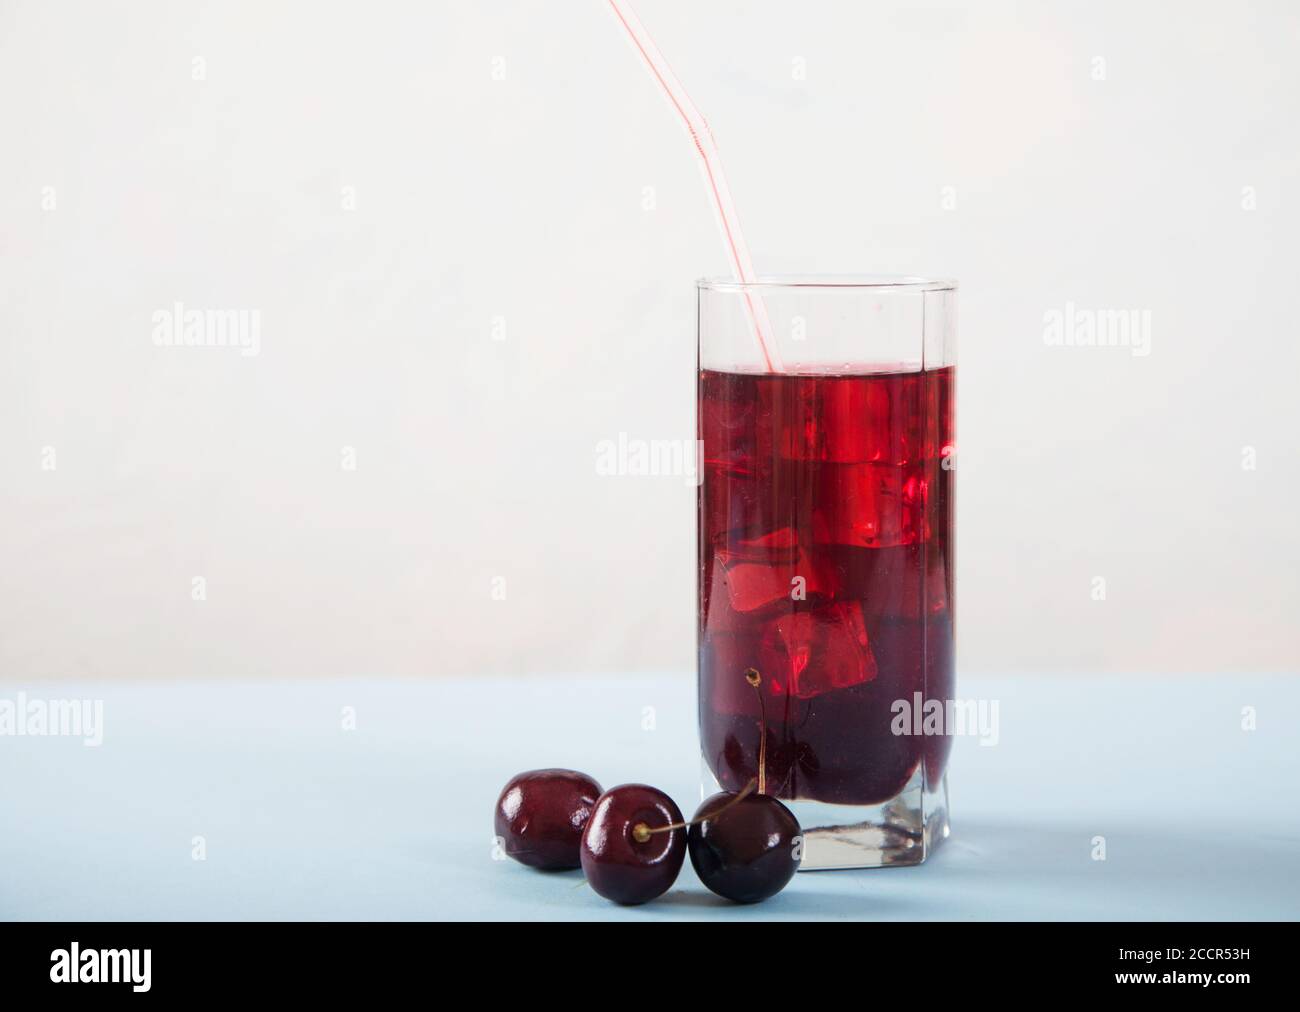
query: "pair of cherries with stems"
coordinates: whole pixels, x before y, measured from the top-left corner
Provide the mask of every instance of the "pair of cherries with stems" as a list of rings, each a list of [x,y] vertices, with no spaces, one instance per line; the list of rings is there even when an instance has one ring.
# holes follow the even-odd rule
[[[760,673],[751,667],[743,675],[759,696],[761,722],[758,773],[740,792],[720,792],[705,800],[688,823],[670,796],[646,784],[624,784],[605,791],[588,775],[565,769],[541,769],[521,773],[507,782],[495,808],[495,828],[506,854],[527,865],[546,870],[582,868],[591,887],[601,896],[623,905],[641,904],[664,894],[676,880],[687,852],[699,878],[714,893],[739,903],[754,903],[776,894],[789,882],[800,864],[800,824],[787,807],[766,792],[766,720]]]

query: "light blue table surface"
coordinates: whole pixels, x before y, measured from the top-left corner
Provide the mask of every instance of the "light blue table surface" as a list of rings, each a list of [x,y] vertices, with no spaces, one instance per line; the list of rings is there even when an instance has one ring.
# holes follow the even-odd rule
[[[756,907],[729,906],[704,890],[687,864],[675,888],[657,902],[631,910],[610,905],[585,886],[579,873],[543,874],[493,857],[491,812],[500,787],[516,771],[555,764],[583,769],[607,786],[633,780],[654,783],[691,811],[699,797],[693,678],[675,674],[655,677],[155,683],[0,683],[0,699],[92,697],[104,700],[104,742],[97,749],[67,737],[0,736],[0,917],[8,919],[1039,919],[1290,919],[1300,917],[1300,679],[1292,677],[960,678],[960,695],[999,701],[999,743],[987,748],[971,737],[956,741],[951,775],[953,836],[930,862],[918,868],[800,874],[779,897]],[[1243,730],[1243,707],[1254,707],[1256,728]],[[345,706],[355,708],[356,730],[343,729]],[[194,837],[202,837],[207,859],[194,861]],[[1106,860],[1092,859],[1098,836],[1105,838]]]

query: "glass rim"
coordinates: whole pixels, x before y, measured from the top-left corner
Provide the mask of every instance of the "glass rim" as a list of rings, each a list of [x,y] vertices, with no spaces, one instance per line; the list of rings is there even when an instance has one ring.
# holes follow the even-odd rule
[[[867,289],[875,291],[898,291],[919,292],[956,291],[958,286],[956,279],[929,278],[905,275],[833,274],[815,275],[761,275],[747,282],[727,277],[701,277],[696,280],[697,290],[726,293],[749,292],[767,292],[780,289]]]

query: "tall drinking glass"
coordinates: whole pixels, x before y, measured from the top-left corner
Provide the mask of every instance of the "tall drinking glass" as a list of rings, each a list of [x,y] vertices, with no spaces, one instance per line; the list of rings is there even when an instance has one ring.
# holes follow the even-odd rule
[[[751,779],[790,806],[802,825],[804,869],[917,864],[948,834],[946,767],[950,743],[945,722],[932,718],[954,695],[953,485],[954,481],[955,283],[918,278],[832,277],[698,282],[698,432],[704,461],[698,501],[698,689],[700,733],[706,789],[742,790]],[[755,328],[762,317],[781,364],[779,373],[768,367]]]

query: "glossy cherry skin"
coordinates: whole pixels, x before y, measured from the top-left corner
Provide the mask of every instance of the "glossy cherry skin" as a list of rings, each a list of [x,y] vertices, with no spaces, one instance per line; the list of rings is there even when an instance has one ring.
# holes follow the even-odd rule
[[[739,903],[759,902],[777,894],[790,880],[798,869],[801,829],[795,815],[777,799],[768,795],[751,794],[737,801],[735,793],[721,792],[705,800],[697,811],[687,837],[692,865],[703,884],[716,894]]]
[[[599,798],[582,836],[581,863],[589,885],[600,895],[617,903],[629,905],[644,903],[661,895],[673,885],[684,861],[686,849],[686,830],[682,827],[652,834],[642,843],[634,835],[638,824],[653,829],[683,822],[681,811],[669,796],[654,788],[639,783],[613,787]]]
[[[583,829],[601,792],[601,786],[591,777],[573,770],[552,768],[524,772],[511,779],[499,795],[495,811],[495,832],[506,854],[529,866],[546,870],[574,869],[580,866],[579,851]]]

